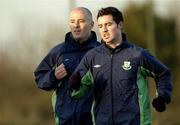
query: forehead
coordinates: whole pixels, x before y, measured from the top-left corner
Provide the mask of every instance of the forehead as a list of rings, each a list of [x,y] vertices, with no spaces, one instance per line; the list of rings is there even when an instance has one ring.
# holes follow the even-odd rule
[[[101,24],[110,22],[114,22],[113,17],[112,19],[112,15],[102,15],[104,16],[100,16],[97,21],[98,21],[98,24]]]
[[[73,19],[85,19],[86,17],[86,13],[84,11],[80,10],[74,10],[70,13],[70,17],[68,18]]]

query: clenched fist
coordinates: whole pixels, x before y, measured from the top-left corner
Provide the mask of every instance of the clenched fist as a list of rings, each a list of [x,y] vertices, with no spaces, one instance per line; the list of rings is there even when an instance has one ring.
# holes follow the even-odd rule
[[[65,68],[65,66],[66,65],[63,64],[59,65],[57,68],[56,66],[55,73],[55,77],[59,80],[63,78],[68,74]]]

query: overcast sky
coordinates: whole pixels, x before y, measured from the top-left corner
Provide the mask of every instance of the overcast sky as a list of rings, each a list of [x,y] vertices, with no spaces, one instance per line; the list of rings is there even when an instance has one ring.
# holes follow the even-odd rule
[[[70,1],[74,1],[72,6],[83,6],[88,8],[94,13],[94,19],[97,12],[101,7],[112,6],[113,6],[124,9],[129,3],[134,2],[141,4],[146,0],[0,0],[0,42],[9,42],[16,37],[19,29],[18,28],[18,22],[21,20],[27,21],[27,24],[30,31],[31,29],[40,27],[39,28],[42,32],[46,30],[47,23],[62,23],[62,25],[66,27],[65,32],[69,31],[68,30],[68,26],[67,23],[69,11],[70,4]],[[166,8],[171,5],[174,1],[178,2],[179,1],[180,3],[180,0],[154,0],[155,4],[156,11],[157,13],[165,16],[169,14],[170,11]],[[44,30],[41,29],[44,28]]]
[[[110,6],[121,8],[122,12],[128,4],[134,2],[140,5],[147,0],[0,0],[0,52],[7,52],[12,53],[20,51],[25,53],[26,48],[24,48],[24,42],[36,42],[36,43],[31,43],[36,47],[39,46],[39,50],[41,56],[45,52],[41,50],[43,43],[37,43],[38,41],[44,41],[47,34],[50,30],[49,28],[57,25],[59,29],[63,29],[61,35],[65,36],[65,33],[69,31],[68,22],[68,17],[70,10],[70,8],[78,6],[82,6],[86,7],[91,10],[94,16],[95,23],[96,22],[95,18],[98,10],[103,7]],[[178,6],[180,0],[154,0],[155,9],[157,13],[163,16],[166,16],[172,13],[172,10],[175,8],[173,3],[176,2]],[[97,27],[96,24],[94,30],[97,31]],[[170,10],[166,8],[170,6]],[[64,41],[62,39],[58,41]]]

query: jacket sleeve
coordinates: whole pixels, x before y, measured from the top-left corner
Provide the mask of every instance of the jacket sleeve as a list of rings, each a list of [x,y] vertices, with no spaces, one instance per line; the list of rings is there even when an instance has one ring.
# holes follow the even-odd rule
[[[56,58],[55,54],[54,54],[51,52],[50,51],[47,55],[41,62],[37,67],[34,72],[35,80],[37,84],[38,88],[45,90],[54,90],[58,85],[59,82],[61,82],[57,80],[54,74],[55,69],[56,65]]]
[[[140,62],[142,66],[145,70],[146,71],[146,75],[153,77],[156,83],[157,95],[158,96],[164,97],[163,98],[167,104],[170,103],[171,99],[172,88],[171,77],[171,73],[169,69],[163,64],[158,60],[151,55],[146,51],[143,51],[142,54],[141,62]]]
[[[90,70],[90,66],[88,61],[88,57],[85,55],[78,66],[75,71],[71,76],[68,83],[69,83],[69,88],[71,91],[70,90],[71,97],[76,98],[74,99],[79,99],[85,96],[89,91],[92,86],[93,80],[93,78]]]

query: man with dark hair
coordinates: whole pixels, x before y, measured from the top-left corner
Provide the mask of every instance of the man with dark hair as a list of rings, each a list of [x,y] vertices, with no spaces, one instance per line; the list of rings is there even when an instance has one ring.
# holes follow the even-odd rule
[[[123,22],[124,21],[122,13],[117,9],[113,7],[109,7],[107,8],[103,8],[100,10],[99,11],[97,16],[97,20],[100,16],[107,15],[111,14],[114,21],[115,21],[118,25],[121,20]]]
[[[99,31],[102,38],[102,45],[95,48],[91,50],[85,55],[73,74],[69,80],[69,87],[72,89],[71,96],[78,99],[83,97],[92,86],[94,94],[93,117],[94,125],[151,125],[152,123],[151,113],[150,106],[150,101],[148,93],[148,87],[146,77],[148,76],[153,77],[156,83],[157,95],[153,100],[152,104],[155,109],[160,112],[164,111],[166,108],[166,104],[170,103],[171,99],[172,86],[171,81],[171,77],[170,70],[164,65],[150,54],[142,48],[135,45],[129,43],[124,33],[122,33],[123,25],[123,17],[121,12],[117,9],[113,7],[109,7],[99,10],[97,17]]]
[[[41,62],[36,69],[34,73],[35,75],[35,80],[39,88],[48,91],[53,90],[54,92],[52,99],[53,108],[55,115],[56,125],[92,125],[91,110],[92,100],[93,102],[92,93],[91,89],[88,94],[84,98],[80,100],[76,100],[72,99],[69,95],[68,86],[68,81],[69,77],[77,66],[82,58],[86,52],[100,44],[97,40],[95,32],[91,31],[93,27],[94,23],[92,19],[92,15],[90,11],[86,8],[82,7],[77,7],[72,10],[70,14],[69,20],[69,24],[71,32],[67,33],[65,37],[65,42],[54,47]]]

